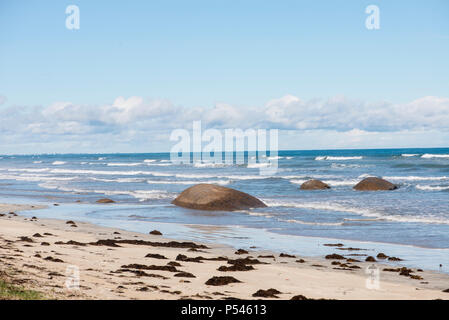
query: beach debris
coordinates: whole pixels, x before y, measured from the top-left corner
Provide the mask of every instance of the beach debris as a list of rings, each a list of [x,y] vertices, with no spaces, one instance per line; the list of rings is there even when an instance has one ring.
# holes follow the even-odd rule
[[[261,289],[251,295],[254,297],[274,298],[280,298],[276,295],[279,294],[281,294],[281,292],[275,289],[271,288],[266,290]]]
[[[26,236],[21,236],[20,239],[20,241],[28,242],[32,242],[30,243],[34,242],[32,239]]]
[[[296,258],[296,256],[284,253],[282,253],[278,256],[281,257],[292,258]]]
[[[402,261],[402,259],[397,257],[388,257],[388,260],[391,261]]]
[[[259,255],[258,258],[270,258],[275,259],[275,256],[273,255]]]
[[[246,193],[233,189],[211,184],[198,184],[183,191],[172,203],[178,206],[191,209],[215,211],[222,211],[220,210],[230,211],[254,208],[261,208],[266,206],[262,201]]]
[[[161,232],[157,230],[152,230],[154,231],[150,231],[149,234],[154,235],[162,236],[162,233]]]
[[[41,246],[49,246],[51,245],[47,242],[41,242]]]
[[[256,259],[252,259],[248,257],[245,258],[233,259],[229,259],[227,260],[228,264],[241,264],[245,265],[264,264],[268,264],[260,261],[261,260]]]
[[[249,252],[243,249],[239,249],[234,253],[237,255],[246,254],[250,253]]]
[[[367,262],[377,262],[375,258],[371,256],[369,256],[364,260]]]
[[[193,248],[208,249],[208,247],[204,245],[199,245],[192,242],[179,242],[175,241],[163,242],[155,242],[142,240],[110,239],[105,239],[103,240],[99,240],[96,242],[86,243],[86,244],[97,246],[101,246],[120,247],[119,244],[123,244],[140,245],[155,247],[180,248]]]
[[[55,242],[56,245],[71,245],[82,246],[86,246],[87,244],[79,242],[72,240],[70,240],[66,242],[60,241]]]
[[[168,258],[160,254],[154,254],[150,253],[145,256],[147,258],[162,259],[166,259]]]
[[[206,281],[205,285],[219,286],[226,285],[232,283],[240,283],[242,282],[233,277],[229,276],[215,276]]]
[[[303,183],[300,187],[301,190],[321,190],[330,189],[331,187],[327,184],[319,180],[313,179],[311,180],[309,180]]]
[[[196,278],[196,276],[191,273],[182,271],[183,272],[180,272],[174,275],[174,277],[181,277],[192,278]]]
[[[129,272],[134,274],[138,277],[148,277],[164,279],[165,280],[170,278],[160,275],[156,274],[152,274],[146,273],[147,272],[141,270],[125,269],[121,269],[114,272],[112,273],[116,273]]]
[[[168,262],[167,265],[178,267],[179,267],[183,266],[179,263],[174,261],[170,261],[172,262]]]
[[[247,271],[254,270],[254,267],[251,265],[247,265],[241,262],[233,264],[230,266],[221,266],[216,270],[224,272],[243,271]]]
[[[383,179],[376,177],[369,177],[364,179],[354,186],[353,189],[360,191],[381,191],[394,190],[398,188],[397,186]]]
[[[346,261],[349,263],[351,263],[362,262],[356,259],[351,258],[347,258]]]
[[[303,259],[299,259],[294,262],[300,263],[304,263],[307,262]]]
[[[386,259],[389,257],[383,253],[378,253],[376,257],[379,259]]]
[[[44,237],[38,233],[36,233],[32,236],[35,237]]]
[[[49,261],[54,262],[63,263],[64,261],[60,259],[51,257],[52,256],[48,256],[45,258],[43,259]]]
[[[449,293],[449,288],[444,290],[441,292]]]
[[[326,254],[325,259],[340,260],[346,259],[345,258],[345,257],[341,255],[337,254],[329,254],[331,255],[327,255]]]
[[[293,296],[290,300],[312,300],[308,298],[303,295],[297,295]]]
[[[121,268],[124,269],[131,269],[144,270],[161,271],[176,272],[180,272],[174,266],[166,265],[162,266],[150,265],[149,266],[140,264],[130,264],[128,265],[122,265]]]
[[[345,245],[341,243],[337,243],[335,244],[323,244],[323,246],[334,247],[342,247]]]
[[[96,203],[105,204],[114,203],[116,202],[112,200],[107,198],[104,198],[97,200]]]

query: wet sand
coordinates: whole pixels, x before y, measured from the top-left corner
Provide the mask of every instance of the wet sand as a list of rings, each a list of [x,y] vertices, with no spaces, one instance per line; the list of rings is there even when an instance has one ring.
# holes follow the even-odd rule
[[[264,251],[238,250],[218,244],[213,245],[168,239],[163,236],[137,233],[111,228],[106,228],[82,222],[70,222],[53,219],[31,219],[20,216],[20,210],[40,209],[38,206],[14,205],[0,205],[0,276],[9,281],[41,292],[49,299],[267,299],[290,299],[294,297],[314,299],[449,299],[449,294],[443,291],[449,288],[449,275],[424,270],[408,269],[395,269],[376,258],[377,262],[365,262],[366,256],[356,256],[360,252],[332,244],[337,255],[319,258],[302,257]],[[379,271],[379,287],[369,281],[370,277],[366,269],[371,266]],[[79,288],[66,286],[75,284],[73,276],[79,270]]]

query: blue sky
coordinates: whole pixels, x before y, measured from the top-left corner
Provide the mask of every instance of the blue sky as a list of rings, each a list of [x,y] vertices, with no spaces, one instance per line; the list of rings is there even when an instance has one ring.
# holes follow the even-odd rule
[[[0,152],[65,152],[67,148],[81,152],[108,151],[163,151],[167,134],[156,119],[170,123],[171,116],[164,111],[161,119],[161,103],[179,117],[171,126],[189,126],[181,120],[190,121],[190,110],[202,109],[198,114],[214,113],[201,119],[212,126],[237,126],[248,123],[247,119],[233,118],[220,122],[222,111],[225,118],[235,110],[246,110],[250,119],[253,113],[269,115],[274,100],[282,110],[290,109],[293,115],[283,115],[296,121],[272,120],[267,115],[251,125],[256,126],[269,123],[268,127],[294,131],[285,136],[281,146],[286,149],[346,147],[415,146],[417,136],[424,140],[417,147],[440,145],[448,138],[449,125],[441,124],[437,114],[449,111],[449,57],[449,2],[444,0],[418,1],[250,1],[24,1],[0,0],[0,114],[3,124]],[[358,116],[344,126],[303,120],[315,118],[314,110],[331,108],[330,113],[353,113],[361,107],[375,114],[377,110],[394,109],[396,118],[404,110],[414,109],[413,125],[395,124],[389,119],[376,118],[377,128]],[[107,106],[114,106],[120,96],[131,104],[126,115],[130,122],[104,120]],[[80,30],[68,30],[65,26],[65,7],[75,3],[80,9]],[[380,30],[365,29],[365,8],[372,3],[380,8]],[[349,134],[360,133],[358,143],[349,142],[340,144],[335,141],[322,141],[326,134],[333,136],[336,131],[343,142]],[[302,134],[316,137],[306,143],[297,143]],[[4,124],[15,119],[20,123],[21,130]],[[99,148],[102,141],[115,142],[108,150]],[[388,134],[390,140],[379,146],[381,134]],[[65,128],[52,131],[42,127],[54,128],[54,121]],[[160,137],[147,142],[139,134]],[[85,116],[71,119],[68,110]],[[54,112],[67,109],[63,118]],[[141,97],[136,104],[128,100],[133,97]],[[138,124],[142,116],[148,117],[147,122]],[[289,100],[284,97],[294,97],[300,100]],[[297,137],[290,141],[287,136]],[[428,109],[433,110],[429,118]]]

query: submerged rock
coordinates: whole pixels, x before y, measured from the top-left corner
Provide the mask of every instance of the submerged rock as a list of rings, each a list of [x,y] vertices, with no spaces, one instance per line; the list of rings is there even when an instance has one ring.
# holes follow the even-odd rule
[[[209,184],[198,184],[183,191],[172,203],[178,206],[191,209],[215,211],[220,210],[230,211],[237,210],[266,207],[264,203],[258,199],[250,195],[240,191],[220,186]]]
[[[104,198],[102,199],[100,199],[95,202],[105,204],[110,203],[114,203],[116,202],[110,199]]]
[[[368,177],[359,182],[356,186],[352,187],[356,190],[361,191],[381,191],[394,190],[398,188],[397,186],[383,179],[375,177]]]
[[[303,183],[300,187],[301,190],[321,190],[330,189],[330,186],[327,184],[319,180],[311,179],[313,180],[309,180]]]

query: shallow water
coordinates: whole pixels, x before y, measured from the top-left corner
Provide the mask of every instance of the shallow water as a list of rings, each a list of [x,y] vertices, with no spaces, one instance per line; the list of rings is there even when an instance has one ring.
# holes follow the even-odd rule
[[[286,238],[298,236],[396,244],[426,248],[449,249],[449,149],[385,149],[381,150],[308,151],[280,151],[277,172],[269,177],[260,175],[259,167],[264,164],[218,165],[210,163],[197,163],[189,165],[174,165],[169,160],[169,154],[56,155],[16,156],[0,156],[0,198],[30,199],[43,202],[73,203],[77,199],[91,204],[100,197],[110,197],[122,205],[100,206],[93,210],[87,208],[89,218],[106,225],[112,225],[118,221],[122,225],[126,222],[133,225],[149,221],[171,225],[175,231],[180,224],[200,225],[233,226],[232,230],[239,230],[262,237]],[[268,208],[236,212],[202,212],[175,207],[169,203],[180,192],[189,186],[202,182],[218,184],[238,189],[258,197],[268,204]],[[399,190],[384,192],[357,192],[351,188],[365,176],[379,176],[399,185]],[[331,185],[332,189],[324,191],[299,191],[300,184],[310,178],[318,178]],[[71,213],[70,209],[50,210],[55,219]],[[182,234],[194,237],[197,229],[187,228]],[[271,241],[256,240],[269,246]],[[291,247],[287,241],[282,245]],[[209,236],[214,237],[213,232],[208,232]]]

